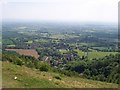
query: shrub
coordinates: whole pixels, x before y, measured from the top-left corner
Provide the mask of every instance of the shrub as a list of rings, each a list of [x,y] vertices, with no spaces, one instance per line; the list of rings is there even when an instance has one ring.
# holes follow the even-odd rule
[[[30,61],[26,63],[28,64],[25,66],[32,68],[34,68],[34,63]]]
[[[13,59],[13,63],[17,65],[21,65],[19,66],[23,65],[23,61],[19,58],[15,57],[15,59]]]
[[[39,70],[42,71],[46,71],[46,72],[50,70],[50,65],[48,65],[48,64],[44,62],[40,64],[40,66]]]

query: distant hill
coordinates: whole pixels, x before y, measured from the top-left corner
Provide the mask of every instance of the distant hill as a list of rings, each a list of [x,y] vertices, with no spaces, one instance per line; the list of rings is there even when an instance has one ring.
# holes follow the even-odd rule
[[[96,81],[85,79],[78,77],[70,77],[63,75],[58,74],[60,73],[50,72],[51,71],[47,72],[40,71],[36,69],[25,67],[24,65],[22,66],[16,65],[7,61],[3,61],[2,64],[2,68],[3,74],[2,72],[3,80],[3,88],[28,88],[26,87],[33,88],[63,88],[61,87],[68,88],[116,88],[119,86],[116,84],[108,83],[104,82]]]

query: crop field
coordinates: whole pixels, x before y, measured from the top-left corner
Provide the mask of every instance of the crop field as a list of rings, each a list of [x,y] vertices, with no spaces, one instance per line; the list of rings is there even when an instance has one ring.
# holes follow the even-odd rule
[[[36,58],[36,60],[39,56],[36,50],[32,49],[5,49],[8,51],[14,51],[19,54],[22,55],[28,56],[32,56]]]

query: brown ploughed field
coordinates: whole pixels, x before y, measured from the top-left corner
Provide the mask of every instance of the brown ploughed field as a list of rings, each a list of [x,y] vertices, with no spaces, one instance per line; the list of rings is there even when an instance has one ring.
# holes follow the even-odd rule
[[[10,51],[14,51],[19,54],[22,55],[35,57],[37,60],[39,56],[36,50],[34,49],[6,49],[4,50]]]

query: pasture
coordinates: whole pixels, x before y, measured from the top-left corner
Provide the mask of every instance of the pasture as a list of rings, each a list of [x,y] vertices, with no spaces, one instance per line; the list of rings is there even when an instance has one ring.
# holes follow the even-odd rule
[[[102,58],[108,55],[113,54],[117,54],[119,52],[100,52],[99,50],[99,52],[95,50],[90,51],[92,52],[88,52],[88,58],[89,59],[98,58]],[[77,50],[77,52],[80,57],[85,56],[85,55],[87,52],[83,52],[82,50],[75,49],[76,52]]]

